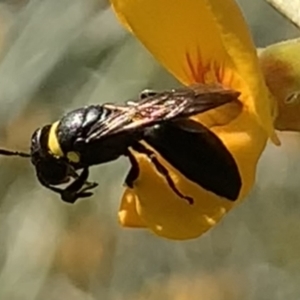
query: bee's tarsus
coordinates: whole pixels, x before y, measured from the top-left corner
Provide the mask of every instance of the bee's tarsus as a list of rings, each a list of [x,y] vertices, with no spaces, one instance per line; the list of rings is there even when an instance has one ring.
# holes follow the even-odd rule
[[[61,195],[63,200],[70,203],[74,203],[77,199],[81,198],[85,198],[90,196],[93,194],[90,192],[86,192],[98,186],[98,183],[94,182],[89,182],[87,181],[89,174],[89,170],[86,166],[79,176],[75,179],[73,183],[69,185],[66,189],[64,189]]]

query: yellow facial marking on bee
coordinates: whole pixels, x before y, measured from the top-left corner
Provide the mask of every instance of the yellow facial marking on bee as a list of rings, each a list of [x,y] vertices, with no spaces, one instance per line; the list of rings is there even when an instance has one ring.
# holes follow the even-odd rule
[[[48,147],[51,153],[55,156],[59,157],[63,157],[64,155],[59,143],[56,133],[56,130],[59,123],[59,121],[53,123],[51,127],[49,132],[48,143]]]
[[[68,160],[74,163],[79,163],[80,161],[80,155],[78,153],[71,151],[72,152],[68,152],[67,155]]]

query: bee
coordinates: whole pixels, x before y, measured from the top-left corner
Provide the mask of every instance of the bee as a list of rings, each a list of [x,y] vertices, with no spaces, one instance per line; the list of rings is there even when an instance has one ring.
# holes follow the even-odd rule
[[[30,153],[0,149],[0,155],[25,157],[30,159],[35,169],[38,180],[45,187],[60,195],[62,200],[69,203],[74,203],[78,199],[92,196],[92,190],[99,184],[88,181],[90,167],[113,161],[122,156],[128,157],[131,167],[125,179],[125,184],[132,188],[139,175],[139,164],[130,150],[136,151],[147,156],[155,168],[163,177],[174,193],[192,204],[194,200],[187,195],[183,195],[177,188],[167,169],[158,159],[154,151],[147,147],[147,144],[190,180],[219,195],[233,201],[237,199],[241,186],[241,180],[237,166],[232,156],[220,140],[201,124],[188,118],[233,101],[238,101],[239,93],[232,90],[228,90],[216,85],[199,85],[186,88],[181,88],[164,91],[144,90],[136,100],[129,100],[122,105],[109,103],[82,107],[65,114],[60,120],[37,129],[32,135]],[[65,188],[58,187],[63,184],[68,184]],[[194,157],[186,154],[192,152]],[[188,146],[189,152],[184,151]]]

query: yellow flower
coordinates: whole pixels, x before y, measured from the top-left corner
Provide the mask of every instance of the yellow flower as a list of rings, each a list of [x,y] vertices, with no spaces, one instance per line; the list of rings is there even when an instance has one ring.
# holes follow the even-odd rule
[[[182,240],[198,237],[217,223],[233,207],[247,195],[254,183],[257,163],[268,139],[271,138],[275,143],[279,143],[274,132],[273,122],[275,109],[273,100],[265,84],[260,68],[255,48],[240,10],[234,0],[111,0],[115,12],[121,21],[145,46],[164,67],[186,86],[198,83],[220,83],[224,86],[241,92],[240,100],[242,105],[233,102],[192,118],[211,130],[225,145],[236,161],[242,180],[242,188],[237,201],[233,202],[218,196],[200,187],[183,176],[158,154],[158,159],[166,166],[180,191],[193,197],[195,201],[194,205],[190,205],[174,194],[144,155],[133,152],[140,166],[140,173],[131,190],[127,188],[124,194],[119,214],[121,225],[131,227],[146,227],[155,233],[163,237]]]

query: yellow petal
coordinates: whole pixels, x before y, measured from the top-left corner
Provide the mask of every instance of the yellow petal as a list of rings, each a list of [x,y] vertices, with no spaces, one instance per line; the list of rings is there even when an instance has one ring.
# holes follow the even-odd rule
[[[274,103],[269,97],[258,63],[256,51],[246,24],[240,11],[234,0],[110,0],[121,22],[134,33],[137,37],[155,57],[167,69],[186,86],[198,82],[218,82],[242,92],[242,100],[246,107],[254,116],[260,124],[268,133],[272,137],[273,141],[278,143],[274,132],[272,111],[274,110]]]
[[[122,198],[120,207],[118,215],[120,224],[125,227],[143,228],[146,227],[144,222],[143,222],[138,214],[137,215],[136,206],[137,197],[134,192],[134,191],[128,188],[127,188],[124,193]]]

